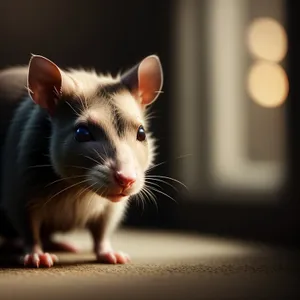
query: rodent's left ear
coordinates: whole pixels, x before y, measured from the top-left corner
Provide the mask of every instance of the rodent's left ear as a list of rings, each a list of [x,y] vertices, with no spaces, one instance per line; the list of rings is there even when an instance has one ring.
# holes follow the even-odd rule
[[[131,69],[121,76],[121,82],[126,85],[135,97],[140,101],[143,106],[147,106],[154,102],[157,98],[161,91],[163,84],[163,72],[160,60],[158,56],[154,55],[150,55],[144,59],[137,65]]]
[[[28,83],[29,94],[33,101],[45,109],[51,114],[52,114],[56,105],[56,101],[60,98],[61,94],[62,86],[62,74],[58,66],[48,59],[42,56],[36,55],[32,55],[29,63],[28,78]]]

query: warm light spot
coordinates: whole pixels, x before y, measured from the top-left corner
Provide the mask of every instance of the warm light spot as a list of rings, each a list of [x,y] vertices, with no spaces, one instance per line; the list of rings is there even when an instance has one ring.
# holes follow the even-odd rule
[[[253,21],[250,26],[248,30],[247,39],[248,46],[250,51],[252,55],[259,59],[263,59],[275,62],[279,62],[285,57],[287,50],[287,36],[285,31],[283,27],[280,23],[273,19],[269,18],[260,18]]]
[[[276,107],[282,104],[286,99],[288,94],[289,86],[287,76],[284,70],[280,65],[266,62],[256,62],[251,68],[248,75],[248,91],[250,95],[254,101],[262,106],[267,107]]]

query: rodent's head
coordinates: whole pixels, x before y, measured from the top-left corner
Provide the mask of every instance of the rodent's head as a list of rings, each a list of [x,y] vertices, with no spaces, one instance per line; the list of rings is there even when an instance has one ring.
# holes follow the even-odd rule
[[[134,67],[125,73],[115,78],[98,75],[94,72],[87,72],[83,70],[75,70],[63,71],[51,61],[41,56],[33,55],[30,61],[28,75],[28,87],[29,93],[34,102],[48,111],[52,124],[52,133],[50,143],[50,158],[55,172],[62,178],[68,181],[75,186],[79,186],[86,190],[91,190],[113,202],[124,200],[130,196],[139,193],[144,185],[146,170],[151,166],[154,156],[154,141],[148,129],[146,108],[157,99],[163,85],[163,74],[159,58],[153,55],[147,57]]]

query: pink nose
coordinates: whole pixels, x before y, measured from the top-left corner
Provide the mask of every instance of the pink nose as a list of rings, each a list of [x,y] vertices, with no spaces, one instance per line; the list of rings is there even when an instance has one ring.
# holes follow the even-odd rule
[[[136,175],[134,174],[125,174],[120,171],[116,171],[115,174],[115,179],[118,184],[122,187],[126,189],[127,188],[131,187],[132,185],[136,180]]]

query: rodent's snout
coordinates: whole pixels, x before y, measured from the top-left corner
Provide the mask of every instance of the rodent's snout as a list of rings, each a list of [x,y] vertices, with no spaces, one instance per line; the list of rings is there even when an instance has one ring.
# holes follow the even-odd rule
[[[117,184],[119,185],[125,190],[129,188],[136,182],[137,176],[135,172],[129,172],[119,171],[115,171],[114,174],[114,178]]]
[[[120,158],[116,159],[107,159],[104,164],[100,165],[95,165],[89,173],[91,177],[93,184],[93,189],[100,195],[104,197],[113,202],[117,202],[127,198],[138,193],[143,185],[143,175],[139,168],[138,164],[132,159],[123,156],[122,161]]]

